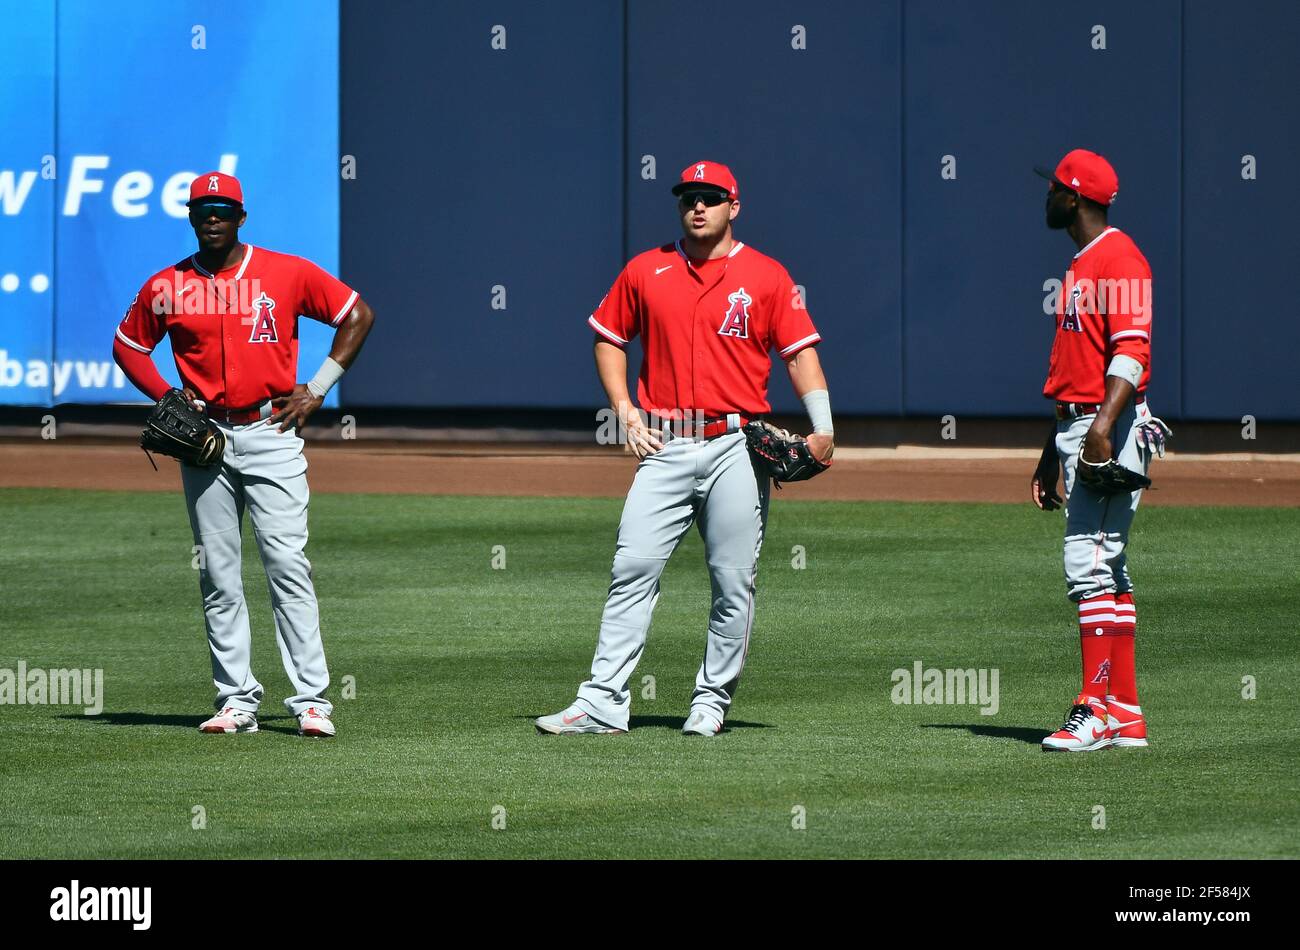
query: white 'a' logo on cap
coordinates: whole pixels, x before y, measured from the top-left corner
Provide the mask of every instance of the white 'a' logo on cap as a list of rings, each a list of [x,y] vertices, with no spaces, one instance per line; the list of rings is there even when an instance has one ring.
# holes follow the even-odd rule
[[[1076,177],[1071,180],[1072,187],[1080,187],[1080,180]]]
[[[704,180],[705,163],[701,163],[696,166],[696,168],[693,180]]]
[[[214,175],[209,177],[208,191],[213,192],[219,191],[218,176]]]

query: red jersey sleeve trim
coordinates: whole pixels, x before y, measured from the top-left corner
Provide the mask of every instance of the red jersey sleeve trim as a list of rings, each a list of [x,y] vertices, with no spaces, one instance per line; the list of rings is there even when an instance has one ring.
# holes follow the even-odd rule
[[[330,322],[332,326],[336,326],[340,324],[345,317],[350,313],[358,297],[357,291],[352,291],[351,295]]]
[[[147,348],[137,343],[126,336],[119,327],[116,331],[116,337],[126,345],[137,351],[146,354],[150,354],[153,349]]]
[[[592,314],[587,323],[598,333],[610,341],[621,347],[626,346],[629,341],[624,339],[601,325]]]
[[[820,333],[814,333],[778,351],[781,358],[786,358],[809,346],[821,341]]]
[[[1146,340],[1150,339],[1149,334],[1142,330],[1131,329],[1122,331],[1112,334],[1109,338],[1111,342],[1121,339],[1131,337],[1138,337]]]

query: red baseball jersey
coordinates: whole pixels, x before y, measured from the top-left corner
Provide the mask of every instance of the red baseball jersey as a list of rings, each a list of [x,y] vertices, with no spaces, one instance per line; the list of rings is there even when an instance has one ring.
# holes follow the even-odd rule
[[[679,241],[640,254],[627,264],[588,322],[601,338],[622,347],[640,335],[644,353],[638,379],[637,398],[641,409],[670,417],[679,412],[700,412],[709,419],[735,412],[754,417],[770,411],[767,388],[771,368],[770,349],[786,359],[821,340],[788,272],[776,261],[738,241],[726,257],[705,261],[691,260]]]
[[[168,335],[182,382],[208,403],[233,408],[250,407],[292,391],[296,382],[299,315],[337,326],[350,313],[358,294],[309,260],[247,245],[241,262],[216,274],[208,273],[193,256],[152,276],[142,287],[115,333],[120,341],[141,352],[149,353]]]
[[[1137,360],[1144,367],[1137,391],[1144,394],[1149,382],[1152,317],[1152,277],[1149,264],[1134,242],[1116,228],[1110,226],[1076,254],[1064,282],[1057,308],[1057,328],[1050,358],[1049,373],[1043,391],[1044,397],[1069,402],[1100,403],[1104,400],[1106,372],[1114,355],[1125,355]]]

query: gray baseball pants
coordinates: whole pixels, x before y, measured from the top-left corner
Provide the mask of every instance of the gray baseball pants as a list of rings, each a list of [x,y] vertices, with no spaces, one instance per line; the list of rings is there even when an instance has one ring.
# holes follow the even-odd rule
[[[594,718],[616,728],[628,729],[631,696],[629,685],[647,638],[665,564],[691,525],[696,524],[703,540],[713,590],[704,658],[697,675],[691,703],[722,723],[732,702],[746,657],[754,613],[756,568],[767,519],[770,483],[766,474],[756,469],[742,433],[733,432],[708,440],[667,436],[664,448],[640,461],[620,519],[611,581],[589,679],[580,686],[576,704]]]

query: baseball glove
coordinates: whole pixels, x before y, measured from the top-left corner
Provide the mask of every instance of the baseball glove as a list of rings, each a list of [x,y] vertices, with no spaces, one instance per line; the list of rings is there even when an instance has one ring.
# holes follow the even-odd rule
[[[810,479],[829,468],[831,463],[821,461],[814,456],[806,440],[763,421],[754,421],[746,424],[742,429],[750,451],[779,487],[783,483]]]
[[[1101,494],[1109,496],[1126,494],[1151,487],[1151,479],[1122,465],[1114,458],[1100,463],[1086,461],[1081,454],[1078,460],[1077,473],[1079,481]]]
[[[163,454],[197,466],[213,466],[221,461],[225,445],[225,434],[207,418],[205,414],[191,405],[181,390],[173,388],[167,391],[151,411],[140,437],[140,444],[153,463],[151,452]]]

